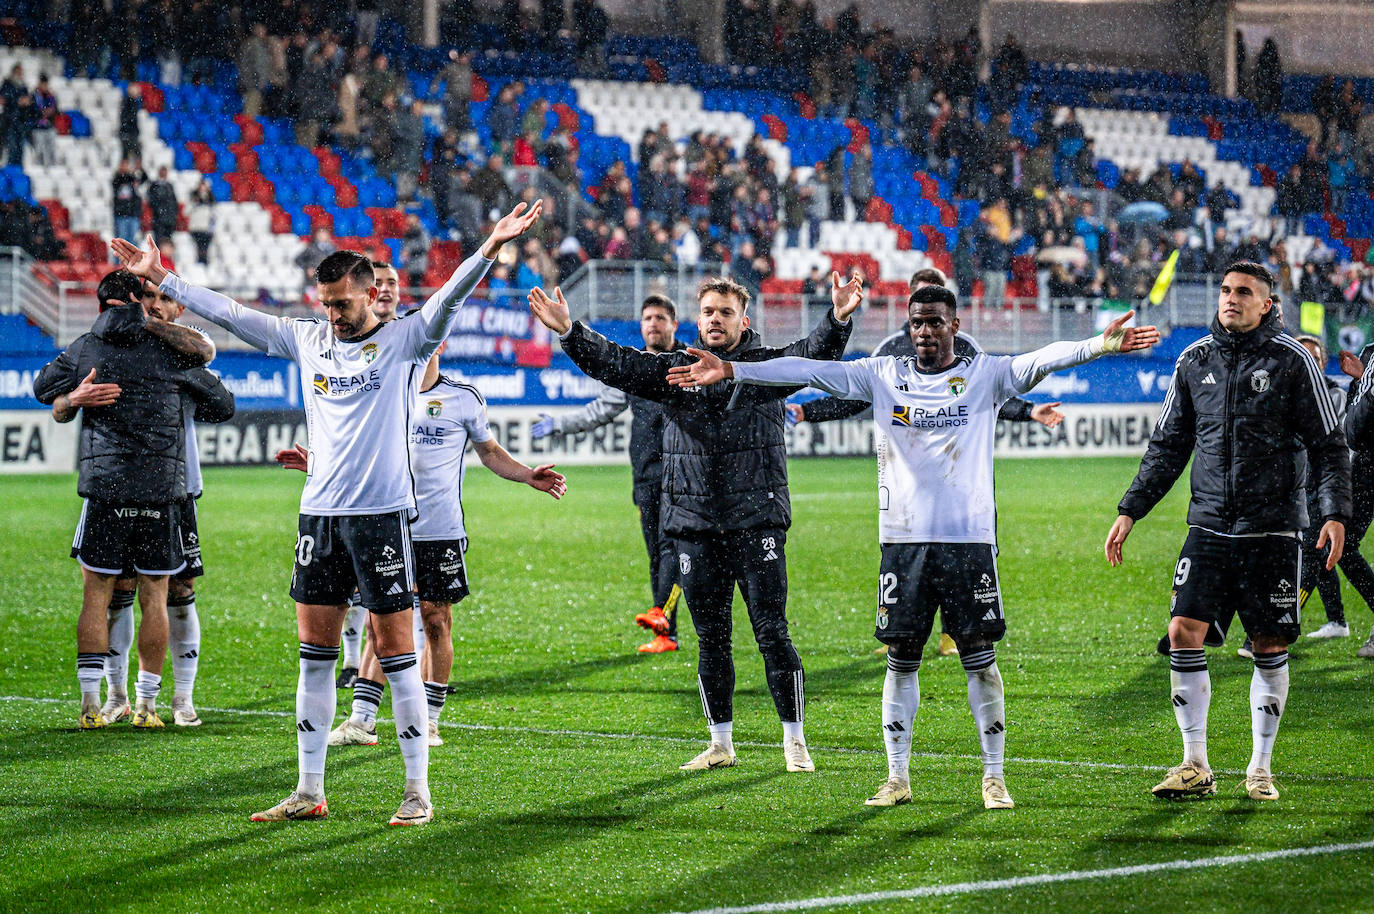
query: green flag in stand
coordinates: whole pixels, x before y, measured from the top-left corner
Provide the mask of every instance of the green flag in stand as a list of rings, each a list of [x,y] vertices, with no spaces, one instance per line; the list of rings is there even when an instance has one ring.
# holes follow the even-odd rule
[[[1305,301],[1301,303],[1300,316],[1300,328],[1302,333],[1316,336],[1325,339],[1325,307],[1320,303]]]

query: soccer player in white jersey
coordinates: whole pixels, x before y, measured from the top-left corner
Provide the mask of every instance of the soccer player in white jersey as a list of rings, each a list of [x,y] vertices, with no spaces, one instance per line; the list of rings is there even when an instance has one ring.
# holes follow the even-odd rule
[[[369,643],[368,649],[363,651],[363,637],[368,611],[361,605],[355,593],[348,603],[342,634],[342,669],[336,681],[336,688],[354,688],[359,677],[359,671],[365,661],[369,668],[377,666],[375,652]],[[391,263],[373,260],[372,264],[378,295],[371,307],[373,314],[383,323],[396,319],[399,300],[399,273]],[[380,683],[375,679],[371,681],[378,686],[377,693],[380,700]],[[379,667],[371,671],[376,676],[381,676]],[[285,450],[282,455],[291,454]]]
[[[411,415],[410,458],[420,516],[411,527],[424,636],[423,669],[429,677],[424,684],[429,711],[428,740],[431,747],[444,745],[437,726],[447,695],[447,682],[453,664],[452,606],[470,594],[465,559],[468,543],[461,492],[465,475],[464,454],[469,442],[485,467],[504,479],[524,483],[559,500],[566,491],[566,479],[550,464],[531,468],[512,457],[491,434],[483,397],[476,388],[441,375],[437,351],[428,365]],[[377,737],[375,721],[383,683],[361,679],[358,683],[370,686],[365,695],[355,697],[353,713],[330,734],[329,745],[376,745]],[[289,468],[304,470],[309,458],[304,447],[278,453],[276,460]]]
[[[1005,400],[1028,391],[1050,372],[1088,362],[1104,353],[1141,350],[1159,341],[1156,328],[1125,328],[1132,312],[1111,323],[1103,335],[1079,342],[1059,342],[1017,357],[954,353],[959,324],[954,293],[932,286],[910,294],[909,313],[915,357],[871,357],[842,363],[790,358],[752,363],[725,363],[704,351],[688,350],[699,362],[670,370],[670,381],[684,388],[727,380],[764,385],[808,384],[843,398],[872,402],[879,473],[879,517],[881,548],[876,638],[890,646],[882,703],[882,720],[890,777],[867,804],[888,807],[911,800],[909,769],[912,727],[920,699],[917,670],[937,607],[958,647],[967,676],[969,705],[978,728],[983,764],[982,796],[987,809],[1013,807],[1003,774],[1005,728],[1003,686],[993,647],[1006,631],[996,563],[996,512],[993,481],[993,444],[998,409]]]
[[[424,691],[414,652],[412,606],[414,579],[409,529],[416,505],[406,449],[410,410],[424,366],[450,331],[461,306],[486,273],[500,248],[532,226],[543,209],[538,202],[527,211],[522,203],[498,222],[485,242],[421,308],[406,319],[381,324],[369,308],[378,295],[370,259],[346,250],[327,256],[316,270],[316,293],[328,319],[289,319],[256,312],[208,289],[193,286],[163,268],[151,237],[146,251],[121,238],[111,241],[112,251],[132,272],[158,285],[194,313],[216,323],[268,354],[293,360],[299,366],[312,448],[302,497],[291,592],[296,604],[300,651],[296,717],[299,777],[296,788],[284,801],[251,817],[256,821],[315,819],[328,815],[323,784],[328,732],[335,710],[334,672],[347,597],[356,586],[373,617],[377,650],[393,693],[393,709],[406,770],[404,794],[391,825],[422,825],[432,820]]]

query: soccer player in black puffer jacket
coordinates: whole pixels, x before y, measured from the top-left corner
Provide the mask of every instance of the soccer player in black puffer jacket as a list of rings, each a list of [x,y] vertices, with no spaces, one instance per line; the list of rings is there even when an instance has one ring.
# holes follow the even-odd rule
[[[1262,265],[1240,261],[1228,267],[1221,281],[1217,315],[1209,335],[1183,350],[1140,470],[1123,499],[1104,547],[1110,564],[1121,564],[1122,547],[1133,526],[1168,492],[1192,457],[1189,532],[1174,572],[1170,628],[1172,704],[1184,739],[1184,758],[1153,791],[1158,796],[1172,799],[1215,794],[1216,786],[1206,755],[1206,724],[1211,688],[1202,641],[1220,615],[1235,610],[1252,642],[1255,666],[1250,696],[1254,745],[1245,788],[1253,800],[1278,798],[1269,763],[1288,692],[1287,646],[1299,635],[1300,531],[1309,525],[1303,477],[1316,485],[1320,528],[1315,547],[1331,547],[1325,565],[1332,569],[1341,558],[1345,526],[1351,515],[1350,458],[1342,429],[1315,361],[1282,327],[1272,309],[1273,276]]]
[[[204,404],[207,421],[220,421],[233,415],[234,399],[217,378],[202,368],[203,359],[177,350],[149,330],[141,300],[142,282],[122,269],[106,276],[97,290],[101,312],[90,332],[80,337],[34,379],[34,394],[45,406],[85,385],[99,384],[103,398],[85,404],[78,450],[78,492],[85,500],[72,551],[83,568],[83,604],[78,627],[77,673],[81,689],[80,728],[91,729],[106,726],[100,711],[99,687],[108,645],[106,613],[117,577],[137,571],[141,597],[140,670],[160,680],[167,643],[166,601],[169,576],[184,568],[179,504],[186,496],[185,416]],[[149,686],[134,712],[134,726],[162,727],[154,706],[155,688]]]
[[[787,771],[815,770],[803,741],[804,691],[802,663],[789,637],[785,613],[787,584],[784,546],[791,518],[784,433],[784,398],[799,388],[739,388],[732,384],[698,391],[672,387],[667,380],[668,369],[695,361],[681,352],[653,354],[617,345],[572,319],[559,291],[553,299],[536,288],[529,293],[532,311],[543,324],[560,335],[565,353],[587,374],[628,394],[664,403],[666,411],[663,451],[661,530],[675,541],[682,587],[699,641],[699,686],[711,737],[708,748],[681,767],[690,771],[735,765],[732,737],[734,669],[731,653],[731,606],[736,583],[742,593],[764,663],[768,685],[783,726]],[[764,347],[746,315],[750,293],[730,279],[710,279],[699,287],[698,348],[709,349],[724,359],[753,361],[793,355],[838,360],[850,335],[849,317],[864,298],[859,279],[840,286],[838,275],[832,274],[832,308],[807,338],[780,349]]]

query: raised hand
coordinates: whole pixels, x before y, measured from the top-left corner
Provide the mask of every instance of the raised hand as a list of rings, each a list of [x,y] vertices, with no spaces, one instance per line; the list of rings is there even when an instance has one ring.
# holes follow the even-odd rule
[[[1113,567],[1121,565],[1124,560],[1122,547],[1133,527],[1133,519],[1125,515],[1119,515],[1109,532],[1104,548],[1105,554],[1108,561]]]
[[[160,254],[153,235],[149,234],[146,238],[147,250],[140,249],[129,241],[117,238],[111,240],[110,247],[112,252],[124,267],[133,274],[158,285],[168,273],[161,265]]]
[[[685,351],[699,360],[695,364],[672,367],[667,373],[667,380],[673,386],[684,388],[708,386],[733,377],[733,368],[729,362],[725,362],[710,352],[689,347]]]
[[[567,333],[571,328],[572,323],[568,306],[559,286],[555,288],[554,298],[550,298],[542,289],[536,287],[530,290],[528,300],[532,314],[547,328],[561,336]]]
[[[836,320],[843,323],[857,310],[864,298],[864,292],[862,280],[856,275],[852,275],[848,281],[841,286],[839,273],[832,271],[832,293],[831,298]]]
[[[1052,429],[1061,423],[1065,415],[1057,409],[1061,402],[1055,402],[1047,404],[1036,404],[1029,413],[1032,420]]]
[[[541,413],[539,419],[531,426],[531,436],[536,439],[545,437],[551,435],[555,429],[555,419],[550,415]]]
[[[786,412],[785,419],[787,427],[791,427],[805,420],[804,406],[800,404],[787,403],[785,406]]]
[[[1138,327],[1128,327],[1124,326],[1136,315],[1132,309],[1109,324],[1103,334],[1104,344],[1104,352],[1113,353],[1124,353],[1145,350],[1159,343],[1160,335],[1155,326]]]
[[[542,198],[529,208],[524,202],[517,203],[513,210],[496,223],[482,248],[482,255],[488,259],[494,259],[495,255],[504,244],[519,237],[532,227],[542,213]]]
[[[292,448],[277,452],[273,459],[285,469],[293,469],[308,473],[309,450],[297,442]]]
[[[536,466],[531,471],[527,484],[536,489],[547,493],[556,500],[560,500],[567,490],[565,477],[561,474],[554,471],[554,464]]]
[[[1342,372],[1353,379],[1358,380],[1362,379],[1365,369],[1363,364],[1357,355],[1349,351],[1341,350],[1338,355],[1339,366]]]

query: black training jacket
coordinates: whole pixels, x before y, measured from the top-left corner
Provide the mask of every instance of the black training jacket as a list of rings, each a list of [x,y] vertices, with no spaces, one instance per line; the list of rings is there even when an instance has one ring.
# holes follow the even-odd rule
[[[626,393],[663,404],[665,416],[660,521],[661,529],[671,536],[761,528],[788,528],[791,520],[784,435],[784,398],[801,388],[739,385],[732,381],[705,388],[681,389],[667,384],[667,369],[696,361],[682,351],[656,354],[616,345],[578,321],[561,341],[565,352],[586,374]],[[735,361],[758,361],[785,356],[835,360],[842,356],[853,323],[838,324],[829,310],[809,336],[782,348],[765,348],[756,332],[746,328],[739,345],[732,351],[712,350],[719,358]],[[709,349],[699,336],[695,347]]]
[[[814,423],[838,420],[860,415],[871,409],[871,403],[859,400],[843,400],[833,396],[827,396],[803,403],[805,421]],[[886,338],[873,352],[873,356],[915,356],[915,350],[908,331],[902,330]],[[998,418],[1006,421],[1029,422],[1034,404],[1027,399],[1014,397],[1005,402],[999,410]],[[955,356],[971,356],[981,350],[972,337],[961,332],[955,335]]]
[[[97,383],[119,383],[123,393],[111,406],[82,409],[78,456],[79,471],[78,494],[102,502],[133,505],[163,505],[185,497],[185,417],[188,411],[203,421],[222,422],[234,414],[234,399],[218,378],[200,366],[199,360],[176,351],[146,331],[141,304],[110,308],[98,317],[90,332],[78,338],[34,379],[34,394],[40,402],[50,406],[58,396],[69,392],[95,368]]]
[[[1147,514],[1172,486],[1192,456],[1189,524],[1227,535],[1299,530],[1309,525],[1304,495],[1304,463],[1315,487],[1316,523],[1332,520],[1347,522],[1351,513],[1350,452],[1320,369],[1302,346],[1282,329],[1272,310],[1253,332],[1230,334],[1214,319],[1211,334],[1186,348],[1180,355],[1162,411],[1138,473],[1119,505],[1119,513],[1137,520]]]

